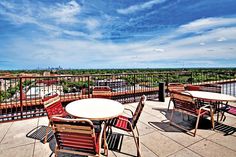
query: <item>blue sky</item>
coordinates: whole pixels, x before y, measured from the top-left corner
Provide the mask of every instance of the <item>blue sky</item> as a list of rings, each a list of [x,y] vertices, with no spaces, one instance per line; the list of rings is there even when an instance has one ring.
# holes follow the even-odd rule
[[[236,0],[0,0],[0,69],[32,69],[52,67],[57,67],[81,69],[88,68],[164,68],[201,67],[236,67]]]

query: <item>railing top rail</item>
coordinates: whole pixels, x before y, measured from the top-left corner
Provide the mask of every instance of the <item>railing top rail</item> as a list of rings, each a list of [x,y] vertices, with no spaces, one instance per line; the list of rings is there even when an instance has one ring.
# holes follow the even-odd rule
[[[219,74],[223,73],[222,74],[228,73],[229,74],[236,74],[236,72],[234,71],[229,71],[221,72],[215,71],[217,72],[211,71],[212,72],[206,71],[202,71],[204,72],[198,71],[188,71],[182,70],[184,71],[169,71],[151,72],[139,72],[121,73],[117,73],[97,74],[90,74],[72,75],[66,75],[48,76],[0,76],[0,79],[20,79],[20,78],[24,79],[35,78],[35,79],[40,78],[50,78],[67,77],[89,77],[106,76],[111,76],[128,75],[132,75],[149,74],[196,74],[200,73],[205,74],[210,73],[208,74],[214,73]]]
[[[73,75],[65,75],[49,76],[0,76],[0,79],[15,79],[24,78],[22,79],[31,78],[50,78],[67,77],[82,77],[99,76],[108,76],[117,75],[115,76],[120,75],[131,75],[148,74],[173,74],[177,73],[175,74],[184,73],[192,73],[188,71],[167,71],[169,72],[163,71],[165,72],[137,72],[123,73],[119,73],[111,74],[113,73],[101,74],[89,74]]]

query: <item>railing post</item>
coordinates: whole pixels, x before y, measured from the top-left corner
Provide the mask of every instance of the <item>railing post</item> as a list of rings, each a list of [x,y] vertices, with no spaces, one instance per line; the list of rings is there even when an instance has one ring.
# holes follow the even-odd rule
[[[166,86],[168,86],[169,82],[169,73],[167,73],[166,78]]]
[[[136,90],[135,86],[136,82],[135,79],[136,81],[136,75],[134,73],[134,103],[136,100]]]
[[[193,84],[193,72],[191,72],[191,84]]]
[[[159,85],[159,90],[158,95],[160,103],[161,102],[165,102],[165,83],[164,82],[160,82]]]
[[[88,98],[90,98],[90,76],[88,76]]]
[[[20,105],[21,111],[20,115],[21,113],[21,118],[23,118],[23,90],[22,83],[22,79],[20,76]]]

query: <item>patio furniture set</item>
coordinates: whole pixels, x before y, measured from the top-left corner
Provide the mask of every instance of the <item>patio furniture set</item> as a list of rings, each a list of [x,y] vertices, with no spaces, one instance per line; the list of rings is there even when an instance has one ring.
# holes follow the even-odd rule
[[[47,136],[50,128],[52,128],[57,144],[55,148],[55,156],[58,156],[59,152],[89,156],[101,156],[101,149],[103,143],[104,153],[108,157],[108,146],[106,138],[108,130],[112,134],[112,127],[117,128],[131,133],[133,137],[137,150],[137,156],[141,156],[139,133],[137,126],[137,123],[146,102],[146,95],[141,96],[140,100],[134,112],[131,110],[124,108],[122,104],[113,100],[105,98],[102,89],[104,88],[98,88],[96,97],[74,101],[68,104],[64,110],[59,96],[56,94],[51,95],[43,99],[44,106],[48,116],[49,122],[44,141],[45,144],[48,141]],[[170,124],[182,129],[195,136],[196,134],[200,118],[204,116],[210,116],[212,128],[214,129],[214,114],[217,113],[217,122],[219,114],[221,114],[221,120],[225,120],[225,112],[230,112],[235,115],[235,106],[230,106],[228,102],[232,101],[236,101],[236,97],[207,91],[199,91],[197,87],[192,86],[192,89],[185,90],[185,87],[178,83],[177,87],[169,88],[168,91],[170,95],[170,101],[168,107],[168,111],[172,101],[174,105],[171,113]],[[194,132],[190,132],[185,128],[173,121],[173,116],[176,111],[192,116],[197,117]],[[121,115],[125,109],[126,110],[130,111],[131,115],[130,117]],[[101,99],[98,95],[102,95]]]
[[[170,100],[168,105],[168,109],[169,111],[170,103],[173,102],[173,109],[171,114],[170,123],[171,124],[190,133],[195,137],[196,133],[199,123],[200,117],[206,116],[210,116],[211,120],[212,129],[214,129],[214,114],[217,114],[217,120],[215,121],[219,122],[219,116],[221,115],[220,121],[224,121],[226,117],[225,112],[235,115],[236,115],[236,106],[234,105],[229,105],[229,101],[230,102],[236,101],[236,97],[224,94],[219,93],[218,87],[215,91],[213,87],[209,88],[202,86],[190,85],[186,87],[182,84],[178,84],[177,87],[169,88],[170,98]],[[194,132],[190,132],[185,128],[172,121],[173,117],[173,113],[176,111],[187,114],[198,118],[196,120]]]
[[[136,125],[146,101],[146,97],[147,96],[143,95],[140,100],[135,111],[136,112],[131,111],[131,117],[124,116],[122,115],[124,108],[122,104],[116,101],[104,98],[93,98],[85,99],[74,101],[68,104],[64,110],[58,94],[54,94],[43,99],[44,105],[46,111],[48,116],[49,122],[44,141],[46,143],[48,139],[47,138],[50,128],[52,128],[57,145],[54,152],[57,157],[59,152],[66,153],[82,155],[89,156],[101,156],[101,148],[103,143],[104,149],[104,154],[108,157],[108,145],[106,139],[106,132],[108,129],[108,127],[110,131],[114,127],[132,133],[137,150],[137,156],[141,156],[140,148],[139,135]],[[134,129],[138,132],[135,134]]]

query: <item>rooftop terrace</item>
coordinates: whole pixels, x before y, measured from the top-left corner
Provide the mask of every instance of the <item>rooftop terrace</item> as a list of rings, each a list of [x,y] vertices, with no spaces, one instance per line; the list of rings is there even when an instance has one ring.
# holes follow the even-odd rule
[[[165,102],[153,101],[147,101],[146,105],[139,121],[138,126],[140,133],[142,155],[145,157],[152,157],[163,156],[174,157],[172,156],[186,157],[190,156],[195,157],[223,157],[221,156],[230,157],[236,157],[236,136],[235,132],[236,128],[236,118],[230,115],[226,115],[227,117],[223,124],[216,126],[215,130],[210,129],[209,121],[205,120],[200,121],[200,125],[195,137],[189,135],[173,126],[169,126],[169,121],[171,110],[167,112],[168,97]],[[40,137],[44,136],[45,132],[43,131],[48,123],[47,117],[42,117],[33,119],[2,123],[0,125],[0,156],[11,157],[11,156],[24,157],[45,157],[54,156],[53,152],[55,145],[55,140],[52,139],[44,145],[40,139]],[[136,156],[136,150],[133,138],[129,136],[126,132],[121,132],[114,129],[112,134],[109,139],[108,143],[110,148],[109,153],[109,157],[129,157]],[[129,103],[124,106],[134,110],[137,104],[138,103]],[[182,120],[182,116],[178,113],[174,115],[175,122],[176,121]],[[182,125],[191,126],[191,122],[186,120]],[[60,154],[60,156],[67,156],[66,154]]]

